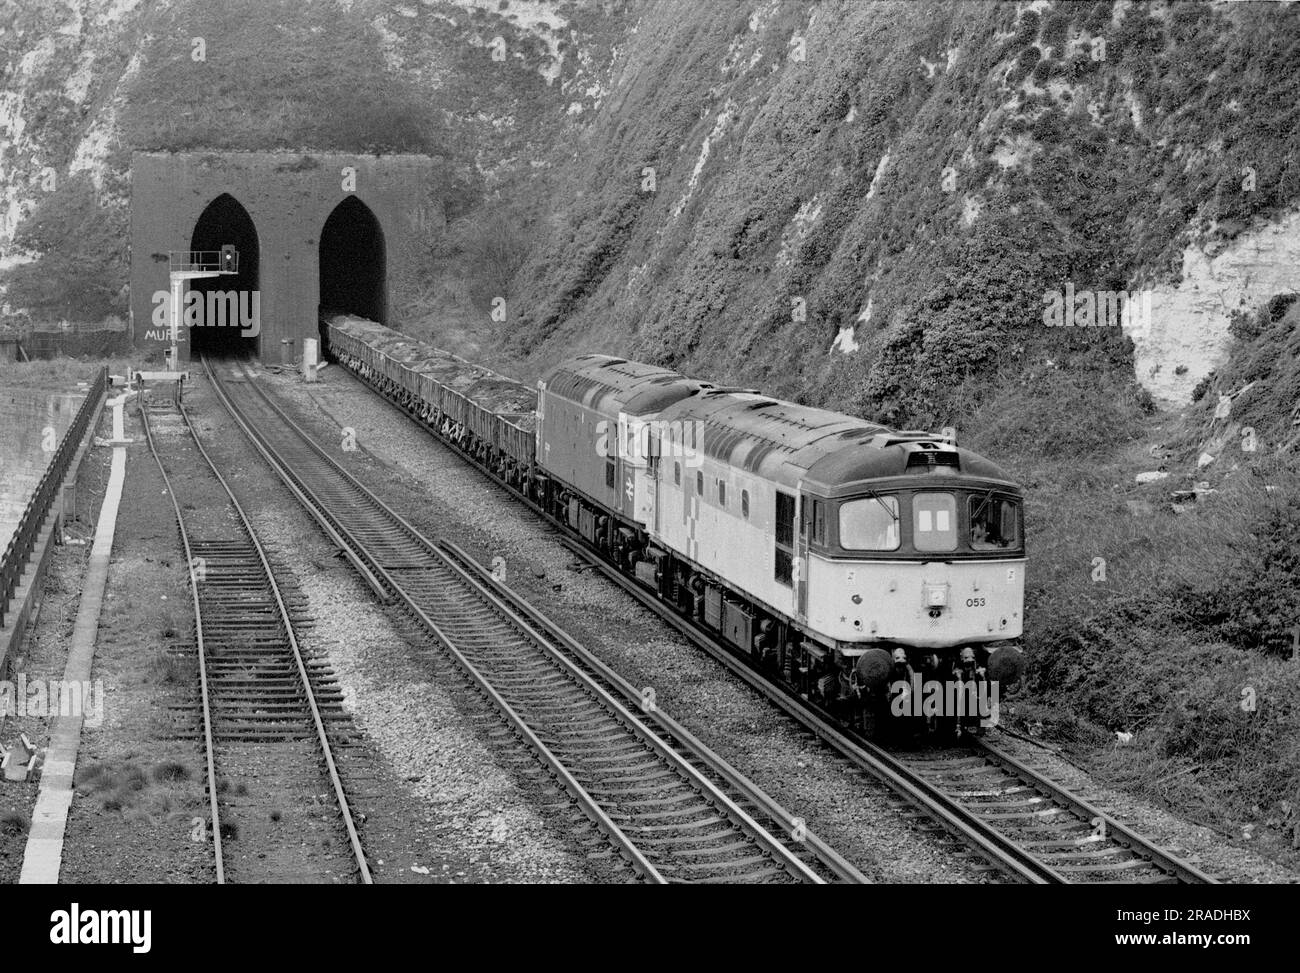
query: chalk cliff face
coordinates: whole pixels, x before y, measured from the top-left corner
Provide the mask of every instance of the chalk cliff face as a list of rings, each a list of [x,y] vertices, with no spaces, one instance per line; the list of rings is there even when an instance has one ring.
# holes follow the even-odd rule
[[[1231,241],[1208,251],[1199,246],[1189,247],[1184,256],[1180,282],[1153,287],[1151,321],[1138,323],[1129,331],[1135,345],[1134,358],[1137,377],[1160,403],[1175,406],[1187,404],[1198,382],[1225,363],[1231,339],[1227,329],[1234,313],[1249,313],[1277,294],[1300,292],[1300,212],[1292,211],[1279,220],[1242,233]]]
[[[139,17],[140,0],[71,0],[55,5],[10,2],[0,5],[0,214],[0,272],[32,261],[44,240],[15,243],[15,234],[42,201],[57,193],[61,184],[84,177],[102,209],[124,219],[125,185],[121,157],[114,168],[109,159],[118,129],[121,85],[139,65],[129,36]],[[117,246],[124,251],[124,237]]]
[[[429,240],[426,287],[410,318],[458,321],[478,345],[533,373],[575,350],[608,350],[901,424],[959,424],[1044,367],[1098,373],[1098,386],[1139,378],[1160,401],[1177,405],[1222,356],[1229,313],[1297,285],[1293,276],[1300,181],[1300,5],[1097,2],[970,3],[771,0],[405,0],[296,3],[111,0],[0,1],[0,248],[0,288],[36,316],[95,318],[124,308],[126,195],[130,150],[315,148],[348,151],[420,151],[444,156],[447,227]],[[1077,291],[1151,290],[1152,319],[1131,345],[1119,328],[1045,328],[1043,295],[1069,285]],[[194,61],[193,38],[206,38],[205,61]]]

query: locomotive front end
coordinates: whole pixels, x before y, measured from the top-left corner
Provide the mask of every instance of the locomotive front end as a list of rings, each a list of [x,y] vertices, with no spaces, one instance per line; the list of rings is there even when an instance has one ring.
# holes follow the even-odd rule
[[[807,620],[818,641],[831,649],[837,664],[837,700],[873,710],[872,702],[917,704],[923,688],[938,687],[937,714],[950,716],[952,688],[982,683],[986,689],[1008,688],[1019,680],[1022,664],[1018,642],[1023,630],[1025,564],[1022,490],[989,461],[931,435],[906,433],[875,437],[862,452],[846,451],[810,470],[804,496],[807,523]]]
[[[875,642],[912,648],[942,650],[1019,638],[1023,630],[1024,564],[1020,497],[989,490],[906,488],[897,489],[839,501],[811,499],[816,506],[826,505],[827,528],[810,542],[808,580],[810,592],[809,622],[850,655]]]

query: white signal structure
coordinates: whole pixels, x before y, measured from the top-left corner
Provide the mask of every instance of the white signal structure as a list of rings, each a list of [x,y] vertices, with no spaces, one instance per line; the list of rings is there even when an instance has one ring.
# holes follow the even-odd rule
[[[169,326],[170,344],[167,356],[167,371],[174,373],[174,379],[179,377],[179,341],[181,310],[187,281],[238,274],[239,254],[235,245],[226,244],[218,251],[174,251],[169,253],[169,272],[171,297],[169,311]]]

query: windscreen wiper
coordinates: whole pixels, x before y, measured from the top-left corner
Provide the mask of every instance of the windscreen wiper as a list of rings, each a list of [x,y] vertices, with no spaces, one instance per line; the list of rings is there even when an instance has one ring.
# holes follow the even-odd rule
[[[971,515],[970,520],[972,525],[977,521],[991,501],[995,491],[991,488],[984,496],[980,504]]]
[[[892,509],[874,492],[868,492],[867,496],[875,500],[888,512],[892,519],[897,520],[898,516],[896,510]]]

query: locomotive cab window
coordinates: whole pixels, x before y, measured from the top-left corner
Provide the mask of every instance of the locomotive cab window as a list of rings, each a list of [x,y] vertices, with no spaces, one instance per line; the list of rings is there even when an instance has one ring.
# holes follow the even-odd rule
[[[973,550],[980,551],[1003,550],[1017,547],[1019,543],[1018,503],[1010,499],[994,497],[990,494],[970,496],[969,502],[970,545]]]
[[[886,551],[897,550],[900,545],[900,531],[899,502],[897,496],[873,496],[844,502],[839,509],[839,538],[841,547],[849,550],[866,551]]]
[[[747,520],[749,516],[749,493],[747,489],[742,489],[741,496],[741,508],[742,516]]]
[[[605,477],[606,487],[613,490],[615,486],[615,465],[612,459],[606,461]]]
[[[913,498],[913,547],[921,552],[953,551],[957,547],[956,498],[950,493],[918,493]]]
[[[681,486],[681,466],[680,462],[674,462],[674,482],[676,486]]]
[[[720,506],[725,507],[726,505],[726,483],[722,480],[718,480],[718,501]]]

